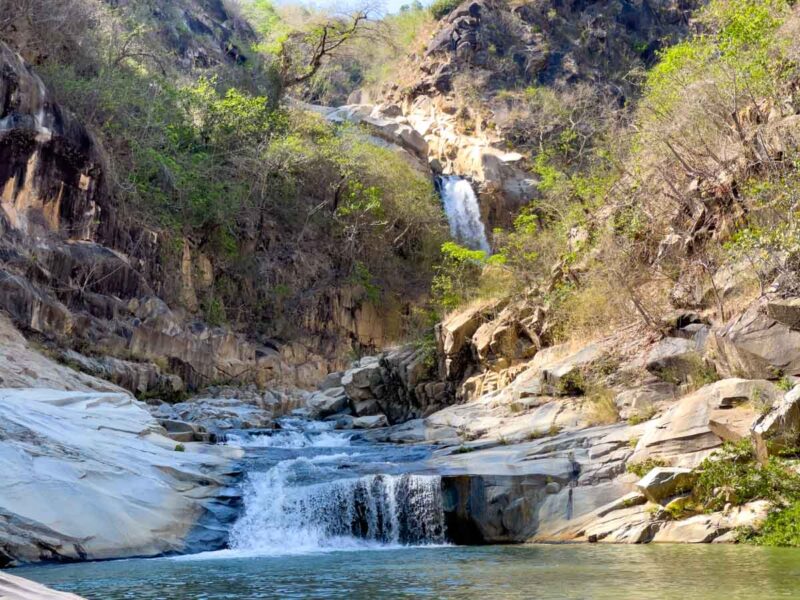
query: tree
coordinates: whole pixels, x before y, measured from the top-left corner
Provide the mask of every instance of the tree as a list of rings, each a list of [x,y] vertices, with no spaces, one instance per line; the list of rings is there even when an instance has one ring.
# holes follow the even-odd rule
[[[373,19],[373,11],[369,8],[363,8],[347,15],[336,15],[323,17],[320,21],[303,30],[294,30],[281,36],[274,48],[276,55],[281,86],[284,91],[294,86],[304,83],[313,78],[327,60],[335,56],[347,45],[358,39],[377,33],[378,22]]]

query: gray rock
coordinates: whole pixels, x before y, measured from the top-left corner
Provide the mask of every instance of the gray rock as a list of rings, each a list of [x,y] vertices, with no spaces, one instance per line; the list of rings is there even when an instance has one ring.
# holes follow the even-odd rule
[[[703,367],[703,360],[695,341],[682,338],[669,337],[663,339],[652,348],[646,359],[646,369],[666,381],[673,383],[682,383],[689,382]]]
[[[0,573],[0,598],[7,600],[84,600],[76,595],[52,590],[40,584],[6,573]]]
[[[222,547],[227,526],[219,519],[232,518],[223,496],[236,481],[229,476],[232,458],[240,458],[241,450],[225,446],[187,445],[184,452],[175,452],[176,442],[164,436],[162,428],[141,403],[126,394],[43,390],[0,390],[0,460],[3,464],[3,491],[0,495],[0,539],[4,540],[1,555],[6,562],[34,562],[44,560],[92,560],[157,555],[201,548]]]
[[[775,379],[779,374],[792,375],[800,374],[800,332],[762,313],[760,305],[754,305],[722,330],[713,332],[709,337],[709,354],[720,372],[728,376],[742,377],[754,379]]]
[[[791,298],[789,299],[774,299],[767,302],[767,315],[773,319],[782,323],[792,329],[800,330],[800,298]]]
[[[348,409],[349,405],[348,398],[343,387],[333,387],[327,389],[323,392],[318,392],[311,395],[307,401],[307,407],[312,418],[318,419],[322,419],[335,414],[340,413]]]
[[[635,485],[649,500],[655,503],[660,503],[664,500],[691,489],[696,479],[696,475],[691,469],[668,467],[658,467],[653,469]]]
[[[388,421],[385,415],[381,414],[380,415],[368,416],[364,416],[353,419],[352,424],[353,428],[360,429],[374,429],[388,426]]]
[[[786,394],[782,400],[756,422],[752,429],[752,435],[759,460],[764,461],[771,455],[783,450],[797,448],[800,443],[800,385]]]

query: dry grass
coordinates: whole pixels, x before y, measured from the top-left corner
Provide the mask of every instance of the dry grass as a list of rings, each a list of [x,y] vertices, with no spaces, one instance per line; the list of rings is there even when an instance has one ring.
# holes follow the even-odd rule
[[[607,425],[619,422],[620,416],[614,401],[615,397],[614,391],[608,388],[599,387],[591,389],[587,395],[587,399],[589,404],[588,410],[589,416],[589,424],[593,426]]]

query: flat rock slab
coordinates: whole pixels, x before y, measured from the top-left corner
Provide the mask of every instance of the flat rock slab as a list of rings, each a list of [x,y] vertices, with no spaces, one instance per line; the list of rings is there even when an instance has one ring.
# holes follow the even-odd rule
[[[0,597],[4,600],[83,600],[83,598],[73,594],[55,591],[40,584],[15,576],[5,573],[0,572]]]
[[[164,436],[164,430],[142,404],[126,394],[48,390],[0,389],[0,471],[4,482],[0,496],[0,539],[4,541],[0,554],[12,563],[62,559],[104,559],[153,555],[190,549],[189,537],[195,532],[200,518],[210,510],[219,493],[232,483],[225,475],[230,469],[230,458],[242,455],[240,450],[225,446],[215,447],[187,444],[183,452],[176,451],[176,442]],[[209,524],[208,535],[215,527],[224,530],[220,523]]]

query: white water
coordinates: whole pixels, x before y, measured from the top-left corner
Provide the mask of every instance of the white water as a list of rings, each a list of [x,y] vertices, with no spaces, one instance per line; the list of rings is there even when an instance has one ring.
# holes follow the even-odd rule
[[[439,182],[440,192],[449,224],[452,237],[473,250],[481,250],[490,253],[490,246],[487,239],[484,225],[481,219],[480,211],[476,195],[470,183],[461,177],[451,175],[440,177]]]
[[[287,419],[283,429],[268,435],[230,438],[227,443],[279,458],[268,470],[249,472],[243,493],[244,510],[230,532],[230,550],[201,554],[181,559],[200,560],[225,556],[276,556],[352,550],[394,548],[415,545],[436,545],[445,543],[440,477],[409,474],[371,474],[359,476],[351,470],[356,457],[364,456],[356,445],[351,444],[351,433],[325,430],[314,426],[301,427]],[[381,447],[361,445],[361,450],[379,452],[378,460],[383,460]]]

